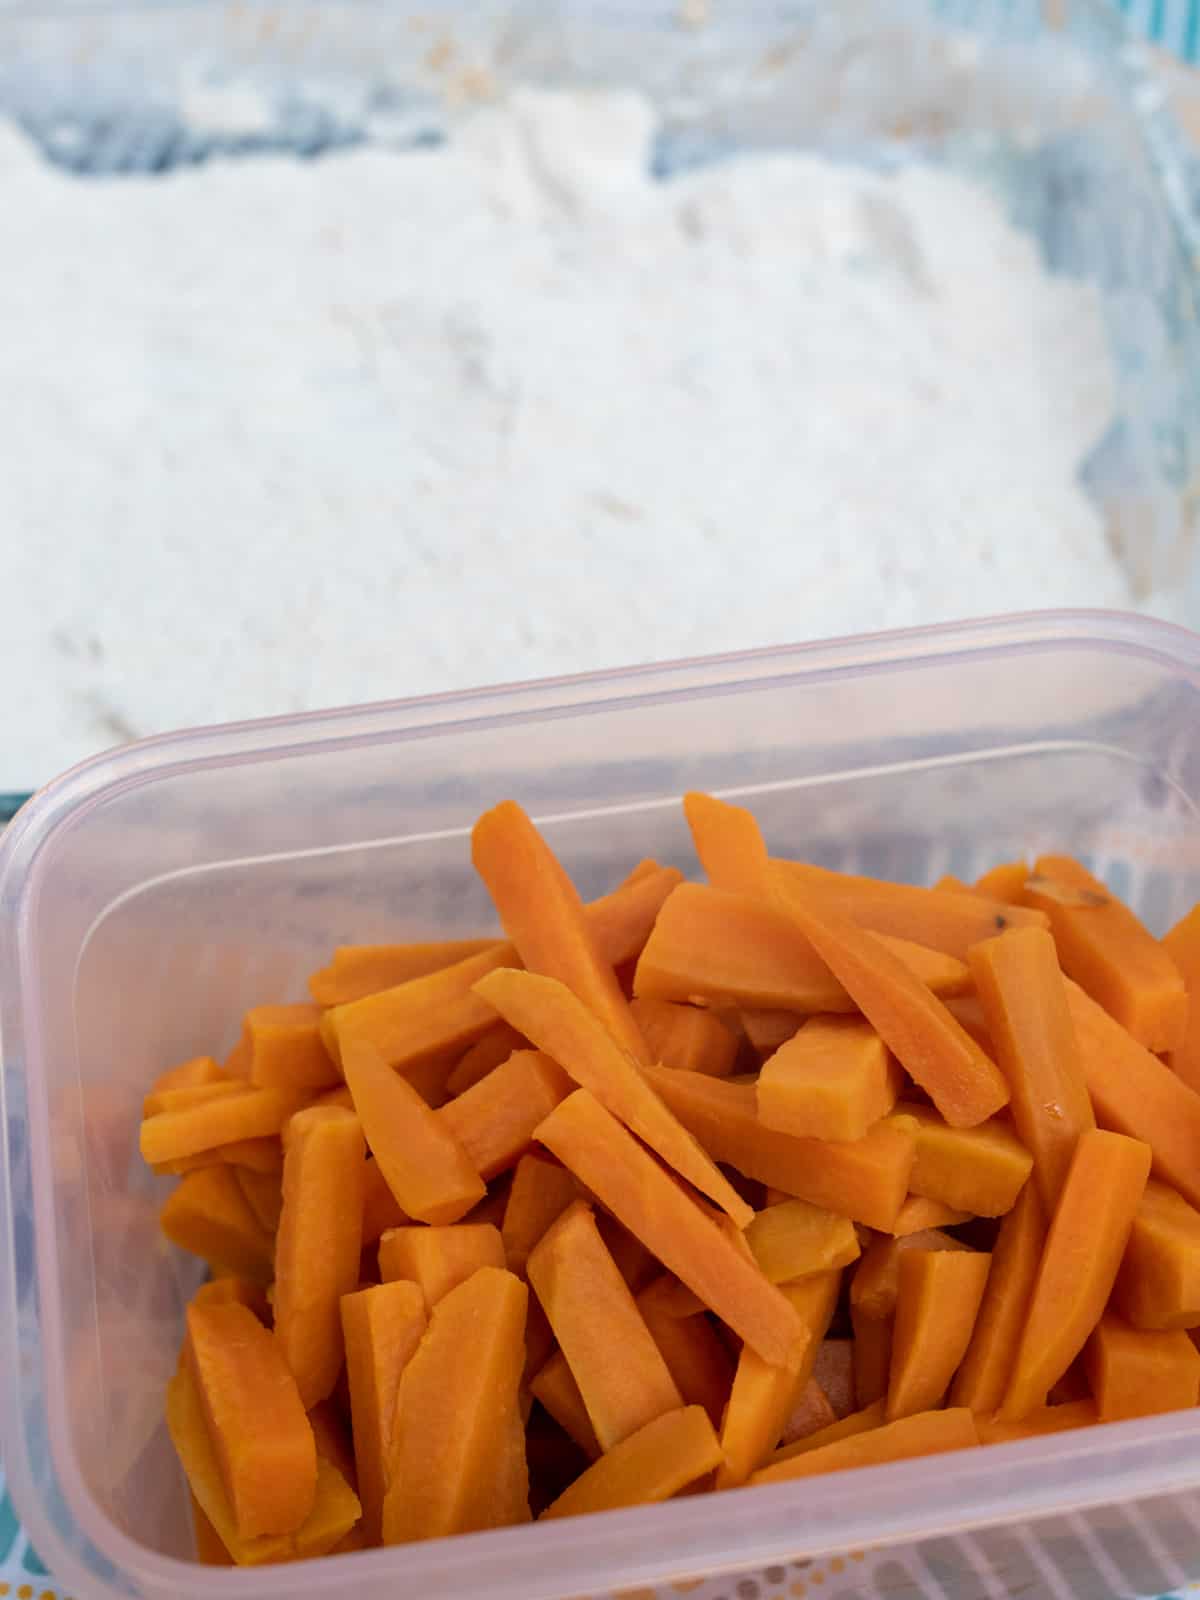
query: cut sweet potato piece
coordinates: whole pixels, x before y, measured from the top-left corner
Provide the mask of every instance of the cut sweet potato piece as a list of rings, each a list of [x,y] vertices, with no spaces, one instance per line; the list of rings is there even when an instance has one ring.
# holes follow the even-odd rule
[[[767,1059],[789,1040],[793,1038],[804,1022],[804,1018],[795,1012],[776,1009],[742,1008],[737,1014],[740,1025],[751,1046],[762,1060]]]
[[[974,1127],[1007,1104],[1010,1092],[998,1068],[928,989],[875,935],[863,929],[826,899],[817,898],[782,871],[773,868],[771,882],[776,904],[792,917],[841,982],[909,1075],[928,1093],[945,1120],[953,1126]]]
[[[850,1316],[853,1333],[855,1388],[858,1405],[863,1407],[878,1403],[882,1411],[886,1398],[891,1361],[893,1316],[873,1317],[851,1303]]]
[[[970,947],[1011,927],[1049,925],[1044,912],[984,898],[977,893],[966,894],[950,893],[833,871],[807,864],[773,859],[773,864],[801,890],[836,904],[859,926],[879,934],[898,936],[965,961]]]
[[[767,1361],[787,1363],[803,1331],[792,1306],[707,1210],[586,1090],[578,1090],[554,1110],[536,1135],[634,1236]],[[716,1081],[660,1069],[675,1080],[712,1084]]]
[[[994,1047],[982,1006],[976,994],[972,991],[960,995],[943,997],[943,1003],[954,1018],[975,1041],[986,1054],[996,1060]]]
[[[637,1305],[686,1405],[699,1404],[704,1407],[715,1427],[719,1427],[729,1396],[735,1368],[727,1350],[703,1314],[678,1316],[672,1302],[676,1281],[664,1274],[643,1289],[637,1297]]]
[[[1138,1041],[1152,1051],[1170,1051],[1182,1043],[1187,1029],[1188,1005],[1184,980],[1166,945],[1153,938],[1130,908],[1110,893],[1105,885],[1073,859],[1063,856],[1040,856],[1025,887],[1025,903],[1043,911],[1048,918],[1062,969]]]
[[[313,1432],[318,1459],[330,1462],[357,1494],[357,1472],[350,1429],[337,1400],[328,1399],[309,1409],[308,1416]]]
[[[554,1352],[530,1381],[530,1393],[591,1461],[597,1459],[603,1452],[578,1384],[563,1353],[559,1350]]]
[[[765,1127],[759,1118],[755,1086],[652,1067],[643,1073],[682,1124],[714,1158],[735,1168],[742,1174],[868,1226],[885,1230],[893,1225],[908,1192],[914,1147],[912,1127],[881,1121],[860,1141],[830,1142],[800,1138]]]
[[[576,1479],[570,1487],[541,1514],[544,1520],[665,1501],[721,1464],[721,1447],[706,1412],[698,1406],[689,1406],[655,1419],[602,1457]]]
[[[1183,979],[1188,999],[1187,1022],[1179,1037],[1167,1055],[1168,1065],[1192,1091],[1200,1092],[1200,905],[1197,905],[1164,936],[1162,944]]]
[[[507,1060],[515,1050],[526,1048],[529,1043],[517,1031],[505,1023],[498,1021],[463,1053],[446,1079],[445,1087],[448,1098],[454,1098],[470,1089]]]
[[[168,1428],[196,1502],[236,1564],[250,1566],[310,1558],[330,1552],[348,1534],[360,1517],[360,1502],[347,1482],[330,1462],[316,1457],[316,1486],[313,1509],[297,1531],[286,1535],[262,1535],[247,1540],[240,1535],[231,1502],[225,1490],[216,1452],[211,1440],[195,1380],[187,1364],[183,1362],[168,1384],[166,1410]]]
[[[533,1151],[521,1157],[516,1166],[503,1217],[501,1233],[508,1269],[524,1278],[529,1254],[548,1228],[578,1195],[578,1187],[572,1175],[558,1163],[539,1151]]]
[[[215,1278],[199,1286],[192,1298],[192,1303],[201,1305],[237,1303],[246,1306],[266,1325],[271,1321],[271,1308],[262,1285],[251,1279],[230,1275]]]
[[[983,1253],[912,1250],[901,1253],[899,1261],[899,1290],[894,1321],[887,1403],[888,1421],[939,1407],[969,1344],[982,1300],[992,1258]]]
[[[188,1173],[166,1199],[160,1214],[160,1224],[166,1237],[180,1247],[202,1257],[215,1269],[236,1273],[264,1285],[272,1278],[274,1241],[258,1220],[242,1192],[232,1168],[221,1164]]]
[[[994,1413],[1002,1402],[1011,1374],[1015,1355],[1045,1245],[1046,1223],[1038,1188],[1028,1184],[1000,1226],[992,1254],[992,1265],[970,1343],[952,1384],[949,1398],[952,1405],[966,1406],[976,1413]]]
[[[173,1161],[217,1149],[232,1142],[276,1135],[302,1102],[294,1094],[275,1088],[248,1088],[184,1109],[163,1112],[146,1119],[141,1126],[139,1143],[143,1160],[152,1165]]]
[[[892,1317],[896,1309],[899,1292],[901,1259],[909,1250],[966,1252],[969,1247],[954,1237],[935,1229],[899,1238],[876,1238],[862,1256],[851,1280],[850,1304],[865,1316],[879,1320]]]
[[[397,1394],[401,1373],[417,1347],[427,1325],[426,1299],[418,1283],[399,1281],[370,1287],[344,1296],[340,1305],[353,1429],[354,1450],[364,1531],[369,1544],[379,1543]]]
[[[736,1009],[781,1009],[803,1014],[856,1012],[856,1003],[793,920],[766,899],[732,894],[700,884],[680,883],[667,898],[638,961],[634,979],[634,996]],[[924,984],[940,993],[960,993],[970,982],[965,963],[903,940],[888,939],[883,942]]]
[[[519,805],[509,800],[482,814],[472,832],[472,858],[493,899],[501,921],[528,972],[555,979],[571,991],[608,1032],[636,1061],[647,1061],[650,1053],[618,984],[612,964],[602,955],[577,891],[537,828]]]
[[[337,1065],[329,1056],[320,1033],[321,1008],[315,1004],[259,1005],[246,1013],[245,1028],[250,1051],[249,1076],[251,1081],[265,1087],[276,1087],[302,1094],[336,1085],[342,1080]]]
[[[485,1186],[464,1151],[436,1112],[432,1112],[414,1089],[387,1065],[380,1053],[362,1039],[344,1041],[343,1068],[355,1100],[366,1141],[398,1205],[410,1216],[427,1223],[444,1224],[459,1220],[486,1194]]]
[[[217,1531],[193,1493],[189,1491],[189,1495],[197,1560],[201,1564],[209,1566],[231,1566],[236,1564]]]
[[[778,1483],[829,1472],[882,1464],[977,1446],[980,1442],[972,1413],[963,1407],[941,1411],[928,1411],[893,1421],[868,1431],[846,1434],[834,1442],[806,1451],[756,1472],[750,1481],[754,1484]]]
[[[1044,929],[1028,928],[1009,931],[972,949],[969,961],[998,1062],[1008,1081],[1012,1097],[1011,1114],[1017,1135],[1033,1157],[1035,1177],[1045,1209],[1053,1211],[1080,1132],[1096,1126],[1053,938]]]
[[[952,1207],[939,1200],[934,1200],[922,1195],[909,1194],[890,1232],[894,1237],[899,1238],[931,1229],[946,1229],[960,1224],[970,1219],[971,1212]]]
[[[738,1051],[738,1038],[711,1010],[700,1007],[644,998],[631,1001],[631,1008],[655,1062],[679,1070],[693,1071],[716,1077],[726,1077],[733,1071]]]
[[[371,1157],[365,1162],[364,1179],[363,1226],[362,1242],[364,1250],[375,1244],[387,1229],[404,1225],[411,1220],[397,1203],[377,1162]]]
[[[1028,1312],[1000,1415],[1006,1420],[1019,1421],[1045,1402],[1048,1392],[1076,1358],[1105,1308],[1150,1171],[1151,1153],[1147,1144],[1113,1133],[1092,1129],[1081,1135],[1049,1229]]]
[[[707,794],[693,791],[684,795],[683,808],[695,849],[709,883],[717,889],[754,896],[765,896],[767,887],[768,853],[758,823],[750,811]]]
[[[509,1525],[529,1520],[528,1480],[518,1392],[525,1361],[524,1329],[528,1289],[505,1269],[484,1267],[444,1297],[433,1310],[427,1330],[401,1375],[395,1414],[388,1489],[383,1508],[383,1542],[393,1544]]]
[[[976,1414],[976,1423],[982,1445],[990,1445],[1049,1435],[1095,1424],[1100,1420],[1095,1403],[1090,1399],[1082,1399],[1038,1408],[1020,1422],[1010,1422],[994,1415]]]
[[[822,1449],[826,1446],[882,1427],[886,1421],[884,1401],[879,1399],[840,1419],[835,1420],[818,1432],[789,1441],[773,1452],[762,1470],[773,1468],[802,1455]]]
[[[1200,1353],[1185,1331],[1139,1331],[1111,1312],[1104,1314],[1085,1345],[1083,1361],[1100,1421],[1113,1421],[1195,1407],[1200,1397]]]
[[[200,1056],[188,1060],[159,1074],[152,1083],[150,1095],[172,1089],[197,1087],[229,1081],[229,1074],[211,1056]],[[154,1114],[143,1106],[143,1116]]]
[[[912,1192],[977,1216],[1000,1216],[1010,1210],[1027,1182],[1033,1166],[1033,1158],[1004,1121],[994,1118],[969,1128],[951,1127],[931,1108],[912,1102],[901,1102],[895,1107],[895,1120],[913,1126],[915,1138],[915,1156],[908,1184]]]
[[[580,1200],[573,1202],[546,1232],[528,1257],[527,1275],[574,1377],[601,1447],[607,1450],[652,1419],[683,1404],[677,1387],[628,1287],[601,1238],[590,1205]]]
[[[410,1226],[391,1229],[382,1236],[379,1246],[380,1276],[384,1284],[405,1280],[415,1282],[421,1289],[428,1312],[452,1289],[482,1267],[505,1267],[505,1252],[499,1231],[493,1224],[461,1224],[426,1227]]]
[[[859,1019],[840,1017],[814,1017],[764,1063],[756,1088],[759,1117],[766,1126],[801,1137],[847,1141],[862,1139],[871,1126],[893,1109],[904,1079],[898,1065],[873,1027]]]
[[[1135,1041],[1103,1008],[1074,983],[1067,982],[1068,1004],[1078,1039],[1088,1090],[1099,1125],[1151,1146],[1155,1174],[1193,1204],[1200,1206],[1200,1167],[1195,1156],[1200,1147],[1200,1096],[1185,1085],[1160,1059]]]
[[[571,1080],[555,1061],[539,1050],[518,1050],[475,1085],[441,1107],[438,1116],[485,1182],[512,1167],[529,1147],[534,1129],[572,1089]]]
[[[278,1228],[282,1210],[282,1172],[265,1173],[234,1166],[232,1170],[243,1195],[260,1224],[268,1234],[273,1236]]]
[[[846,1217],[797,1199],[788,1199],[758,1212],[745,1231],[745,1237],[758,1264],[769,1280],[776,1283],[786,1283],[810,1274],[844,1267],[857,1260],[861,1252],[853,1223]]]
[[[1132,1326],[1148,1330],[1188,1329],[1200,1326],[1200,1213],[1172,1189],[1152,1178],[1137,1209],[1113,1293],[1113,1305]]]
[[[276,1243],[274,1301],[275,1333],[307,1410],[331,1394],[341,1370],[344,1354],[340,1313],[341,1298],[357,1286],[361,1250],[365,1147],[360,1121],[353,1113],[337,1108],[312,1109],[298,1114],[291,1124],[284,1166],[282,1211]]]
[[[510,969],[491,974],[476,989],[501,1015],[555,1061],[582,1087],[588,1090],[674,1170],[714,1202],[741,1227],[749,1222],[754,1213],[651,1086],[629,1053],[571,990],[554,978]]]
[[[497,941],[493,938],[369,945],[346,945],[335,948],[329,964],[309,976],[308,987],[313,1001],[323,1008],[349,1003],[417,978],[442,970],[492,947]]]
[[[186,1363],[197,1390],[240,1538],[294,1533],[314,1509],[316,1493],[316,1452],[312,1431],[296,1385],[278,1343],[249,1309],[237,1303],[193,1305],[187,1311]]]
[[[1022,859],[999,864],[978,877],[971,886],[971,892],[986,898],[1012,906],[1022,906],[1026,880],[1030,874],[1029,864]]]
[[[264,1174],[281,1175],[283,1160],[281,1136],[276,1135],[234,1141],[176,1160],[151,1164],[151,1171],[160,1176],[180,1176],[207,1166],[222,1164]]]
[[[778,1442],[797,1400],[809,1383],[818,1350],[837,1303],[840,1275],[839,1271],[822,1272],[783,1287],[783,1293],[793,1307],[803,1331],[790,1362],[782,1365],[767,1364],[747,1345],[741,1352],[721,1426],[721,1447],[724,1460],[717,1470],[716,1489],[733,1488],[745,1483]]]
[[[219,1081],[153,1090],[143,1098],[143,1118],[151,1118],[166,1113],[194,1109],[232,1096],[245,1097],[246,1085],[242,1081],[224,1077]]]

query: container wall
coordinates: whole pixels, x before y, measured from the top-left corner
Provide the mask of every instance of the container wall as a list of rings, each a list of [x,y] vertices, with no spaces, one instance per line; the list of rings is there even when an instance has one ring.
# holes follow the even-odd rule
[[[193,1054],[227,1050],[247,1004],[302,995],[304,977],[338,941],[472,934],[495,924],[469,863],[468,828],[481,809],[511,794],[536,815],[585,894],[602,893],[647,853],[695,870],[678,800],[692,786],[738,795],[758,812],[773,851],[917,882],[1053,847],[1084,854],[1160,929],[1200,896],[1200,691],[1196,646],[1188,636],[1135,623],[1082,617],[1059,624],[1017,623],[753,657],[483,697],[167,741],[111,759],[112,785],[57,816],[53,791],[13,828],[4,905],[19,920],[20,972],[4,976],[5,1075],[11,1129],[27,1117],[34,1159],[31,1203],[42,1303],[26,1281],[20,1318],[33,1351],[50,1427],[29,1412],[23,1442],[52,1483],[63,1481],[46,1445],[74,1467],[95,1506],[71,1506],[73,1520],[102,1531],[108,1523],[165,1555],[188,1549],[185,1493],[161,1421],[163,1385],[173,1365],[193,1269],[159,1240],[155,1215],[169,1185],[146,1174],[135,1149],[141,1096],[154,1073]]]

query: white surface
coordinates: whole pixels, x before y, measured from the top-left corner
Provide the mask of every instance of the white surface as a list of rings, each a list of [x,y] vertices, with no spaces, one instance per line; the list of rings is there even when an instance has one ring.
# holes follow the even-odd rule
[[[1033,606],[1130,604],[1129,590],[1075,474],[1112,415],[1111,379],[1098,307],[1089,290],[1049,275],[983,192],[925,170],[887,179],[793,155],[746,158],[657,184],[644,176],[650,112],[638,99],[527,95],[480,113],[451,148],[403,153],[364,150],[308,164],[260,159],[155,179],[77,180],[47,168],[14,131],[0,128],[0,346],[6,396],[0,649],[7,692],[0,788],[24,787],[115,741],[184,725]]]

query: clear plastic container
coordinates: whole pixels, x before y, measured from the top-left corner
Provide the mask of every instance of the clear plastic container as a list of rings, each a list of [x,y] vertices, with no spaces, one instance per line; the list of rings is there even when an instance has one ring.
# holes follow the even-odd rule
[[[586,895],[598,892],[646,853],[695,870],[678,797],[692,786],[740,797],[753,806],[775,851],[918,882],[1055,846],[1081,853],[1160,931],[1200,896],[1200,639],[1167,625],[1115,614],[1051,613],[180,734],[124,749],[73,771],[35,797],[12,824],[0,850],[0,1005],[5,1113],[0,1221],[0,1446],[14,1499],[41,1554],[66,1588],[89,1600],[331,1597],[351,1584],[358,1595],[551,1600],[894,1541],[935,1539],[944,1594],[976,1595],[981,1556],[965,1530],[1200,1485],[1200,1411],[862,1473],[830,1479],[247,1573],[191,1566],[186,1489],[162,1423],[163,1385],[174,1363],[193,1265],[162,1244],[155,1217],[167,1185],[146,1172],[136,1150],[141,1093],[163,1064],[232,1045],[240,1012],[251,1002],[295,997],[335,942],[476,933],[495,925],[469,861],[468,830],[478,812],[504,795],[518,798],[539,821]]]

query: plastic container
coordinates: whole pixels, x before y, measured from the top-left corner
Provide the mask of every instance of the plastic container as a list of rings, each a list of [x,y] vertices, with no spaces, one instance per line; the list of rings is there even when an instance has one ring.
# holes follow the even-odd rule
[[[1059,845],[1088,857],[1158,930],[1200,897],[1200,639],[1167,625],[1111,614],[1061,613],[942,628],[182,734],[127,748],[77,769],[37,795],[12,823],[0,850],[0,1006],[5,1114],[0,1260],[0,1441],[14,1499],[44,1560],[79,1599],[209,1600],[215,1596],[324,1600],[352,1584],[356,1595],[548,1600],[904,1539],[940,1539],[975,1526],[1200,1485],[1200,1411],[913,1464],[832,1479],[249,1573],[192,1566],[186,1491],[162,1422],[163,1386],[175,1359],[193,1266],[160,1242],[155,1215],[167,1186],[142,1168],[136,1145],[141,1093],[164,1064],[232,1044],[241,1010],[254,1001],[293,998],[336,941],[472,934],[495,924],[469,863],[468,828],[484,806],[511,794],[536,816],[585,893],[599,892],[646,853],[695,869],[678,799],[687,787],[708,788],[752,803],[775,850],[918,882]],[[946,1595],[979,1593],[942,1562]],[[970,1577],[972,1539],[952,1545]]]

